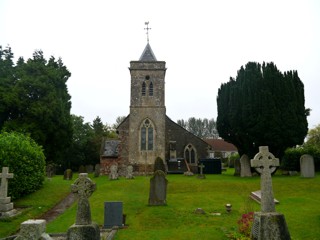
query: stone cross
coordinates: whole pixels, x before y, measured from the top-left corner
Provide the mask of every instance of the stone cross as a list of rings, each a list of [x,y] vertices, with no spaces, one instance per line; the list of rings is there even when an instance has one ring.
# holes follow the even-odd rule
[[[78,205],[76,219],[75,225],[88,225],[92,223],[91,220],[91,213],[89,201],[88,199],[96,189],[96,184],[92,182],[90,178],[88,178],[88,173],[80,173],[78,178],[71,186],[71,192],[72,192],[78,196]]]
[[[7,167],[3,167],[2,169],[2,173],[0,173],[1,182],[0,191],[0,198],[4,199],[7,198],[8,188],[8,179],[13,178],[13,173],[9,173],[9,168]]]
[[[260,146],[259,148],[259,152],[255,155],[254,159],[251,159],[251,166],[255,168],[261,175],[261,211],[264,212],[275,212],[275,206],[272,185],[272,177],[271,179],[272,168],[279,166],[279,159],[275,158],[273,154],[269,152],[268,146]]]
[[[205,166],[202,162],[199,166],[200,170],[200,175],[203,175],[203,168],[205,168]]]

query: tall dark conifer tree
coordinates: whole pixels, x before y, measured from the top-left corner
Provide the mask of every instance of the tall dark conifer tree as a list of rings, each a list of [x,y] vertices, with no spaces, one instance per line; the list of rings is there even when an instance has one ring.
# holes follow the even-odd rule
[[[240,67],[236,79],[230,78],[230,82],[222,84],[218,91],[217,104],[218,108],[217,127],[219,136],[232,143],[238,148],[240,154],[248,154],[251,158],[257,153],[258,147],[264,145],[269,146],[270,151],[278,157],[282,156],[286,148],[294,146],[298,144],[302,144],[308,130],[307,117],[309,110],[304,107],[304,86],[300,79],[296,71],[290,71],[282,74],[273,63],[261,64],[250,62],[244,67]]]

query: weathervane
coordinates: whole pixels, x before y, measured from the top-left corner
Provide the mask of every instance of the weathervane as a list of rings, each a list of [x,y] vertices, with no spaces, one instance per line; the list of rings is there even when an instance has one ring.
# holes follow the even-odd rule
[[[148,31],[146,33],[147,35],[147,41],[149,44],[149,30],[150,30],[152,29],[148,27],[149,22],[145,22],[145,25],[147,25],[147,27],[143,29]]]

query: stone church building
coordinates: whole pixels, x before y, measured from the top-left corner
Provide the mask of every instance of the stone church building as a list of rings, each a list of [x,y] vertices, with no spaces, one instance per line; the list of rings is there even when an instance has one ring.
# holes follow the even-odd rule
[[[138,61],[131,61],[129,69],[131,77],[130,113],[117,128],[118,138],[116,145],[117,149],[115,154],[102,154],[101,159],[101,164],[107,174],[107,169],[111,162],[117,162],[119,169],[132,164],[136,173],[151,173],[156,158],[159,157],[165,162],[170,159],[183,158],[187,161],[190,168],[193,172],[197,172],[198,168],[197,166],[199,159],[209,157],[210,145],[203,140],[189,132],[185,129],[173,121],[166,115],[165,96],[165,86],[166,62],[157,60],[148,42],[142,54]],[[106,147],[103,148],[105,153]]]

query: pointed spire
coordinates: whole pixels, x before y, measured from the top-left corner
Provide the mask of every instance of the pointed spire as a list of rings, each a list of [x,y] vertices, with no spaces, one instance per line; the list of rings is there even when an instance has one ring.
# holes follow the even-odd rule
[[[157,60],[153,52],[149,43],[148,42],[139,60],[140,61],[157,61]]]

